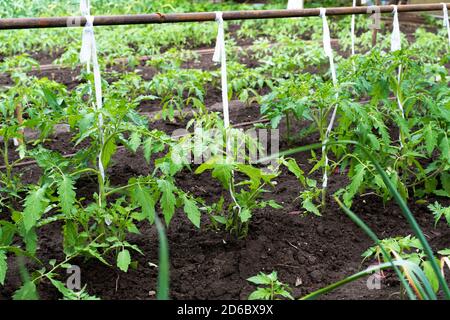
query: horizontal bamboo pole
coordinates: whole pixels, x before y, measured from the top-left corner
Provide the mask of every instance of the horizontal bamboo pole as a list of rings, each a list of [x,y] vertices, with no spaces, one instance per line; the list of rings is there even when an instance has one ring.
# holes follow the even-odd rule
[[[195,22],[214,21],[216,16],[215,12],[196,12],[194,13],[171,13],[167,14],[159,13],[131,15],[101,16],[95,16],[94,21],[95,26],[129,25],[142,24],[178,23],[183,22]],[[79,17],[60,17],[38,18],[14,18],[0,19],[0,30],[26,29],[47,28],[74,27],[84,26],[86,23],[86,18],[78,16]],[[261,19],[307,17],[319,16],[321,9],[315,8],[313,9],[289,10],[255,10],[229,11],[223,12],[223,20],[229,20]],[[361,7],[339,7],[327,8],[326,14],[330,16],[360,14],[390,13],[394,10],[392,5],[384,5],[383,6]],[[438,11],[443,9],[443,4],[437,3],[433,4],[402,5],[398,6],[398,12],[415,12]],[[450,3],[446,5],[450,9]]]

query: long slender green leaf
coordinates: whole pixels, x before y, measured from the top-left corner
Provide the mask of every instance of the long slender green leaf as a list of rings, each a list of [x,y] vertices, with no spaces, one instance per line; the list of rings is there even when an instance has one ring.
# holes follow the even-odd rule
[[[61,207],[62,211],[67,217],[70,216],[72,209],[74,202],[75,204],[76,198],[76,194],[74,190],[74,183],[72,179],[68,176],[64,175],[62,179],[58,182],[58,192],[59,200]]]
[[[315,299],[320,296],[326,294],[343,286],[347,284],[360,279],[366,276],[372,275],[376,271],[392,268],[392,264],[389,262],[373,266],[354,274],[344,279],[327,286],[311,293],[301,298],[301,300],[311,300]],[[426,278],[421,269],[416,265],[408,261],[404,260],[398,260],[393,262],[396,267],[401,267],[409,270],[413,273],[421,274],[422,272],[421,278]]]
[[[155,224],[158,232],[159,240],[159,266],[158,281],[157,300],[169,300],[170,273],[169,266],[169,250],[168,243],[164,227],[157,215],[155,217]]]
[[[24,213],[23,211],[24,218],[23,222],[24,222],[25,231],[27,232],[31,230],[35,225],[38,220],[42,215],[45,209],[47,204],[47,200],[45,197],[45,193],[46,187],[41,187],[41,188],[34,190],[26,197],[25,204]]]

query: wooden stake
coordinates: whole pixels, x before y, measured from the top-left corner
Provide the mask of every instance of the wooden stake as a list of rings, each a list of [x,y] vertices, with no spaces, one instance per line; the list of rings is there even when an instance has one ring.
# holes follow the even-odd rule
[[[378,30],[376,26],[373,28],[372,35],[372,47],[375,47],[377,42],[377,38]],[[380,6],[381,2],[380,0],[376,0],[376,5],[379,6]]]

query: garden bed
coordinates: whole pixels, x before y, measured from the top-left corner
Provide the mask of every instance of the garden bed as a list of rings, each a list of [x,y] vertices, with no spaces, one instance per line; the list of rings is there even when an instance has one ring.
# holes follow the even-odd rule
[[[422,250],[426,241],[416,239],[421,230],[412,230],[398,204],[403,197],[442,264],[449,258],[450,228],[450,177],[448,57],[441,33],[432,25],[416,33],[413,25],[401,25],[410,48],[389,53],[391,25],[379,32],[378,45],[371,50],[371,32],[359,17],[358,50],[366,54],[350,55],[349,19],[330,19],[335,57],[338,79],[331,77],[328,58],[322,49],[322,24],[318,16],[316,20],[228,23],[227,38],[228,77],[231,126],[237,129],[280,128],[280,151],[316,144],[314,149],[285,155],[276,154],[276,173],[271,177],[262,165],[228,158],[225,164],[213,158],[201,164],[177,163],[172,157],[184,139],[174,130],[187,128],[192,134],[193,124],[225,133],[232,132],[222,118],[222,95],[220,67],[212,62],[215,29],[151,29],[158,34],[158,45],[145,43],[149,38],[137,27],[124,36],[123,55],[115,48],[113,28],[95,31],[104,37],[101,71],[104,82],[102,105],[95,100],[93,78],[78,61],[78,49],[72,52],[60,39],[49,37],[56,44],[53,53],[30,49],[47,47],[50,41],[25,45],[34,61],[27,56],[12,57],[2,56],[0,81],[1,123],[2,180],[0,195],[0,299],[35,299],[35,288],[41,300],[89,298],[153,300],[164,289],[164,282],[156,279],[165,273],[163,242],[166,229],[169,251],[170,299],[248,299],[256,288],[247,278],[277,270],[279,280],[292,288],[292,297],[299,298],[375,264],[402,257],[427,274],[420,279],[435,286],[441,276],[430,268],[432,254]],[[383,271],[380,289],[372,289],[364,277],[320,298],[325,299],[402,299],[406,294],[395,272]],[[390,246],[389,255],[375,254],[365,260],[363,255],[375,242],[344,213],[347,206]],[[66,262],[80,267],[83,293],[74,292],[67,285]],[[331,133],[325,132],[336,105],[337,117]],[[19,143],[23,132],[28,148],[13,147],[13,137]],[[327,165],[320,148],[323,141],[329,141]],[[68,65],[49,66],[56,58]],[[213,147],[229,147],[222,138]],[[329,175],[328,186],[321,185],[324,173]],[[246,135],[246,145],[249,149],[253,138]],[[169,31],[187,33],[173,38]],[[192,143],[188,152],[198,152]],[[142,57],[139,53],[159,53]]]
[[[327,209],[322,212],[322,217],[303,214],[298,199],[301,188],[296,178],[285,171],[277,180],[277,186],[269,197],[283,205],[283,210],[263,209],[256,212],[246,239],[238,240],[226,233],[211,229],[205,216],[202,220],[202,229],[196,229],[180,211],[175,216],[168,230],[171,261],[171,298],[176,299],[246,299],[254,288],[245,280],[261,271],[268,272],[278,270],[280,280],[292,286],[294,296],[299,297],[352,274],[375,261],[368,261],[363,264],[361,254],[373,243],[342,211],[329,196]],[[155,228],[145,225],[140,227],[141,235],[130,236],[128,240],[142,249],[146,256],[134,255],[139,265],[127,273],[106,266],[96,260],[86,261],[78,259],[72,263],[81,267],[82,282],[91,294],[107,299],[154,299],[157,279],[158,241]],[[377,196],[369,194],[355,199],[353,210],[382,238],[413,234],[398,206],[392,201],[385,203]],[[364,279],[348,285],[324,297],[324,299],[399,299],[399,282],[388,272],[379,290],[369,290]],[[113,185],[123,185],[133,176],[146,175],[151,169],[144,160],[142,154],[133,155],[122,149],[113,157],[114,164],[109,173]],[[219,183],[211,180],[208,174],[196,175],[186,170],[176,176],[177,185],[212,204],[224,193]],[[434,227],[434,221],[425,205],[416,204],[412,198],[409,205],[432,246],[441,247],[450,242],[450,230],[445,226]],[[39,258],[45,261],[63,259],[61,225],[57,223],[41,229],[39,233]],[[11,276],[0,291],[2,298],[8,298],[21,283],[16,263],[12,262],[9,267]],[[237,123],[259,117],[258,107],[244,107],[244,110],[232,108],[231,119]],[[78,195],[89,199],[97,188],[95,181],[85,178],[77,183]],[[59,299],[60,293],[48,283],[43,282],[39,289],[41,299]],[[330,177],[329,190],[330,195],[349,182],[345,176],[335,173]],[[40,175],[39,170],[34,166],[22,169],[25,179],[32,184]],[[51,142],[52,149],[68,150],[70,135]],[[308,164],[309,154],[304,153],[294,156],[302,169],[307,172],[312,166]],[[315,136],[298,142],[298,146],[314,143]],[[431,203],[438,199],[443,205],[449,205],[450,201],[443,202],[441,198],[428,197],[424,200]],[[167,130],[161,121],[155,126]],[[68,276],[61,272],[62,279]],[[288,147],[282,142],[282,149]]]

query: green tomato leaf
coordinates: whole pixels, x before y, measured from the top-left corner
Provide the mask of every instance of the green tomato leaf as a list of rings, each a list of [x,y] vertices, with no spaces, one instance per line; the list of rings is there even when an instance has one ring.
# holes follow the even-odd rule
[[[256,276],[251,277],[246,280],[257,285],[269,285],[272,283],[271,279],[265,274],[261,273]]]
[[[133,201],[139,205],[142,209],[142,214],[143,212],[142,218],[148,218],[151,224],[155,223],[154,222],[155,216],[155,202],[151,194],[149,189],[138,184],[131,190],[131,196]]]
[[[45,193],[46,189],[45,187],[41,187],[41,188],[34,190],[26,197],[25,202],[25,207],[23,212],[24,218],[23,222],[26,232],[30,231],[36,224],[42,215],[47,205],[48,201],[45,197]]]
[[[104,145],[101,159],[104,169],[106,170],[110,162],[111,158],[115,153],[117,149],[117,146],[114,138],[110,138],[112,139],[109,139],[105,145]]]
[[[439,146],[441,153],[441,155],[442,159],[448,163],[450,163],[450,149],[448,139],[446,135],[442,138],[440,143]]]
[[[123,249],[118,255],[117,260],[117,264],[118,268],[124,272],[127,272],[131,262],[130,252],[126,249]]]
[[[184,206],[184,210],[188,217],[191,222],[198,228],[200,228],[200,222],[201,214],[199,210],[195,201],[191,199],[190,199],[186,196],[183,197]]]
[[[347,190],[344,195],[343,198],[346,206],[351,206],[351,203],[353,198],[356,194],[361,186],[364,178],[365,172],[365,168],[366,167],[361,164],[357,164],[355,168],[355,172],[351,179],[352,182],[350,184],[347,188]]]
[[[432,125],[430,124],[428,124],[424,129],[424,136],[426,148],[428,154],[430,157],[432,153],[437,145],[437,136],[433,131]]]
[[[438,251],[438,254],[445,256],[450,256],[450,249],[446,249]]]
[[[240,218],[243,223],[245,223],[249,221],[252,216],[251,211],[247,208],[245,208],[241,210],[240,214]]]
[[[129,140],[129,144],[128,144],[130,148],[133,152],[136,152],[139,147],[141,143],[141,135],[140,133],[135,131],[135,132],[132,133]]]
[[[262,288],[258,288],[258,289],[251,293],[249,297],[248,296],[248,300],[266,300],[270,299],[270,296],[271,294],[269,289]]]
[[[172,218],[175,212],[175,208],[176,200],[174,193],[173,193],[175,189],[174,185],[170,182],[166,180],[158,180],[158,184],[159,188],[162,193],[160,201],[161,207],[163,211],[163,216],[164,214],[166,224],[169,225]]]
[[[305,199],[302,203],[303,208],[307,211],[313,213],[318,216],[321,216],[321,214],[317,207],[312,201],[311,199]]]
[[[38,300],[38,296],[35,284],[33,282],[29,281],[28,281],[20,288],[14,293],[13,298],[15,300]]]
[[[62,211],[66,216],[70,216],[71,212],[71,211],[76,200],[76,194],[74,190],[75,189],[74,185],[74,181],[69,177],[65,175],[64,175],[62,180],[58,181],[58,192],[59,200]]]
[[[34,227],[31,230],[27,232],[23,235],[23,239],[25,243],[27,252],[33,255],[36,253],[37,247],[38,238]]]
[[[285,165],[290,172],[294,174],[299,181],[304,185],[305,185],[306,181],[305,182],[304,172],[298,165],[295,159],[289,159],[283,163],[285,164]]]

